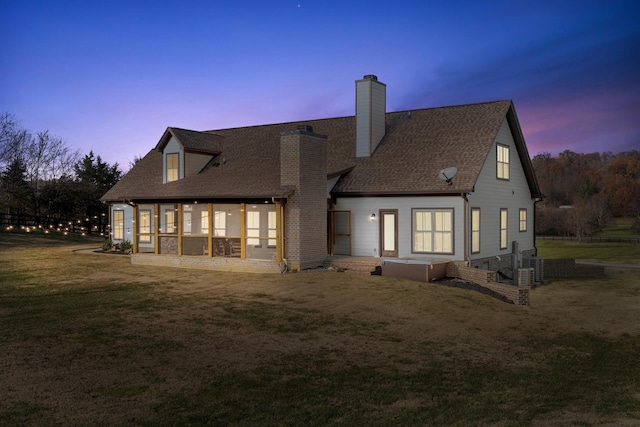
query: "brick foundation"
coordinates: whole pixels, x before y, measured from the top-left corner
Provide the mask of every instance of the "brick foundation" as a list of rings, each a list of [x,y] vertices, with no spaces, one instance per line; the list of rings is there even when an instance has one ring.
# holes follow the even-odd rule
[[[201,269],[216,271],[235,272],[262,273],[281,273],[284,266],[276,261],[270,260],[258,260],[216,257],[188,256],[155,255],[153,254],[135,254],[130,256],[132,265],[139,265],[182,268]]]

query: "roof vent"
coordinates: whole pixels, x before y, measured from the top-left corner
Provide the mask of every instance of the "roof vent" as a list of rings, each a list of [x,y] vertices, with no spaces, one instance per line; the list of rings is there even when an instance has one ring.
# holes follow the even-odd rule
[[[312,133],[313,131],[313,130],[312,126],[308,125],[299,125],[295,128],[300,131],[308,132]]]

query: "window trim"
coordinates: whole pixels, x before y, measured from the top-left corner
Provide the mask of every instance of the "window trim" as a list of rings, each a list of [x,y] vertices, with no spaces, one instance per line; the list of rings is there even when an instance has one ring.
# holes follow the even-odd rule
[[[510,181],[510,146],[508,145],[497,143],[496,146],[496,178],[501,180]]]
[[[120,240],[124,241],[125,223],[125,214],[123,209],[113,209],[113,231],[112,229],[113,236],[113,240]],[[121,215],[121,219],[116,219],[116,216],[118,216]]]
[[[527,232],[527,224],[528,216],[527,209],[525,208],[520,208],[519,211],[519,232]],[[523,215],[524,213],[524,217],[523,219]]]
[[[471,208],[471,225],[470,223],[471,236],[470,249],[472,254],[476,254],[481,252],[481,208]],[[477,231],[474,227],[474,214],[477,213]],[[477,250],[475,247],[477,244]]]
[[[499,245],[500,249],[508,249],[508,208],[501,208],[499,216]],[[504,223],[503,220],[503,212],[504,214]],[[504,232],[504,238],[502,237]],[[504,245],[503,243],[504,240]]]
[[[176,181],[180,179],[180,153],[167,153],[165,156],[165,177],[167,183]],[[175,159],[175,168],[169,168],[169,159]],[[169,171],[175,171],[175,179],[170,179]],[[171,175],[173,176],[173,172]]]
[[[411,253],[423,254],[446,255],[450,255],[455,254],[455,208],[411,208]],[[431,243],[431,251],[416,251],[416,238],[415,240],[416,231],[415,216],[416,212],[429,212],[431,215],[431,221],[432,231],[425,231],[426,233],[430,233]],[[435,230],[436,220],[434,216],[436,212],[445,212],[450,214],[450,219],[451,229],[443,231],[441,230]],[[435,238],[437,233],[448,233],[450,236],[450,251],[434,251],[436,239]]]

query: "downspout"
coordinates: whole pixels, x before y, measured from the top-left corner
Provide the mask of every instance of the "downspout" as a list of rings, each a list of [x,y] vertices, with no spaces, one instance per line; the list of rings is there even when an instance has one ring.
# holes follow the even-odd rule
[[[538,256],[538,250],[536,244],[536,235],[537,237],[536,228],[536,207],[537,203],[542,202],[544,198],[539,198],[534,201],[533,222],[533,238],[534,256]]]

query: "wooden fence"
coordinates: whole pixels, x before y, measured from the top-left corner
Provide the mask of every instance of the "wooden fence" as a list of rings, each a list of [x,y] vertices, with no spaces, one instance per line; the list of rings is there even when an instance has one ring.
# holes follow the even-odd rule
[[[558,240],[577,241],[579,240],[584,243],[640,243],[640,238],[629,238],[607,237],[602,237],[584,236],[579,239],[578,237],[574,236],[544,236],[538,235],[535,239],[546,240]]]

